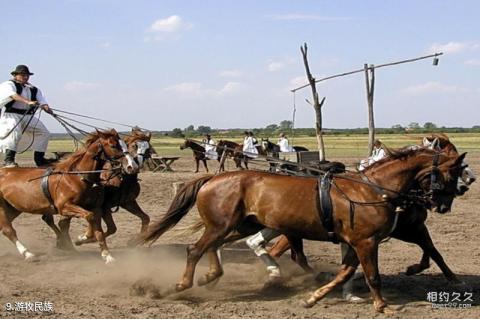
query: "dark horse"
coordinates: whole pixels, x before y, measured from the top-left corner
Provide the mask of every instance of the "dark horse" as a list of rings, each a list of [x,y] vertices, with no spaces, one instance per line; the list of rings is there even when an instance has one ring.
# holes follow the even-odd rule
[[[203,236],[187,249],[187,265],[182,279],[176,286],[175,291],[181,291],[192,287],[195,267],[202,255],[207,252],[210,258],[210,271],[198,281],[198,285],[204,285],[217,279],[224,273],[216,252],[219,247],[230,240],[236,240],[252,234],[259,230],[259,226],[275,229],[288,236],[295,252],[301,252],[302,238],[325,241],[332,238],[320,219],[323,214],[318,197],[318,179],[306,178],[255,171],[240,171],[199,178],[185,185],[174,198],[165,216],[149,228],[143,242],[153,242],[182,219],[196,202],[199,213],[205,226]],[[402,152],[389,161],[381,161],[374,164],[378,168],[364,173],[376,186],[366,183],[359,174],[350,172],[332,176],[331,196],[334,212],[334,234],[349,245],[343,264],[335,279],[320,288],[305,302],[305,306],[312,306],[329,292],[352,276],[359,263],[361,263],[367,283],[371,291],[375,309],[381,312],[385,311],[386,304],[381,294],[378,266],[378,244],[390,234],[398,217],[394,207],[409,197],[409,192],[416,184],[426,193],[432,206],[438,207],[442,212],[449,210],[455,195],[457,179],[463,169],[461,163],[465,155],[453,156],[422,149]],[[431,181],[433,175],[440,187],[433,189]],[[232,232],[239,235],[227,238]]]
[[[269,140],[268,138],[264,139],[262,138],[261,142],[263,142],[261,144],[265,152],[273,154],[273,156],[274,156],[278,157],[278,153],[280,153],[280,146],[270,141]],[[302,146],[293,146],[294,152],[297,152],[308,151],[310,150]]]
[[[404,207],[404,211],[399,214],[398,222],[390,237],[416,244],[422,249],[423,253],[422,257],[419,263],[407,267],[406,271],[406,275],[412,275],[417,274],[430,267],[430,258],[432,258],[442,271],[447,280],[453,283],[460,283],[458,279],[445,262],[439,251],[435,247],[426,225],[425,224],[428,212],[425,206],[414,203]],[[446,135],[434,135],[424,138],[422,145],[429,148],[432,147],[439,151],[452,155],[458,155],[457,149],[450,141]],[[281,236],[273,246],[270,251],[270,255],[278,258],[291,247],[286,236]],[[462,172],[460,180],[464,180],[457,189],[457,195],[462,195],[475,180],[471,175],[464,175],[466,168]],[[300,260],[292,253],[292,259],[298,263],[304,269],[310,269],[305,260]],[[374,172],[377,166],[367,167],[366,171]],[[386,149],[387,153],[393,152]],[[427,141],[432,144],[427,144]]]
[[[107,237],[115,233],[117,228],[112,217],[112,210],[116,210],[120,207],[141,219],[141,228],[140,235],[147,230],[150,220],[149,216],[145,213],[139,205],[136,200],[140,193],[141,188],[139,182],[138,173],[132,174],[114,174],[114,172],[109,171],[102,174],[102,179],[107,182],[102,183],[105,189],[105,198],[102,207],[103,212],[102,219],[106,222],[107,230],[104,237]],[[137,163],[140,170],[143,166],[144,160],[149,158],[152,148],[150,144],[151,133],[145,133],[138,129],[133,129],[130,134],[123,138],[130,154]],[[80,236],[75,243],[77,245],[97,241],[93,235],[93,230],[90,226],[86,233]],[[109,168],[107,163],[105,169]]]
[[[238,143],[232,141],[224,140],[220,140],[217,145],[216,149],[218,154],[218,161],[220,162],[220,166],[219,170],[220,172],[225,171],[224,164],[226,158],[229,157],[233,159],[234,159],[235,155],[235,149],[237,149],[239,145]],[[225,157],[223,154],[225,151]]]
[[[49,174],[44,168],[6,168],[0,169],[0,228],[5,236],[15,244],[19,252],[27,259],[35,257],[20,242],[12,225],[12,221],[23,212],[35,214],[58,214],[68,217],[80,217],[85,219],[93,230],[95,236],[100,246],[102,256],[107,263],[114,261],[108,249],[101,226],[101,205],[103,201],[103,189],[95,186],[101,180],[99,171],[107,161],[121,161],[123,169],[129,173],[136,173],[138,167],[131,164],[120,145],[120,138],[115,130],[92,133],[86,141],[85,148],[76,152],[66,159],[53,166],[53,172]],[[48,182],[44,183],[45,175],[49,175]]]
[[[204,165],[206,172],[209,172],[207,165],[207,161],[208,159],[206,156],[205,152],[205,148],[199,144],[189,139],[186,139],[182,145],[180,145],[180,149],[183,150],[187,148],[191,148],[193,152],[194,159],[196,163],[196,168],[195,173],[199,173],[199,162],[202,161]]]
[[[261,143],[263,150],[269,155],[275,158],[279,158],[280,146],[268,140],[268,138],[264,139],[262,137]],[[270,166],[270,171],[274,172],[277,170],[277,166],[281,171],[294,172],[299,171],[299,167],[294,164],[293,165],[285,163],[282,163],[278,165],[271,163]],[[299,152],[308,151],[310,150],[302,146],[293,146],[294,152]]]

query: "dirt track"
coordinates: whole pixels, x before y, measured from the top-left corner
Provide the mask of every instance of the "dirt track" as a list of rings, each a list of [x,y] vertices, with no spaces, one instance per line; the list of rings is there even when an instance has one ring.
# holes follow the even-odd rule
[[[0,241],[0,317],[27,318],[48,316],[52,318],[260,318],[368,318],[385,316],[374,313],[371,301],[365,304],[349,304],[342,301],[340,291],[336,291],[311,309],[302,309],[299,301],[319,285],[306,276],[285,256],[281,261],[290,279],[283,290],[264,294],[261,290],[265,272],[251,252],[242,249],[241,243],[236,249],[225,251],[225,275],[214,289],[196,287],[186,292],[155,300],[147,296],[131,296],[132,285],[139,280],[146,280],[161,291],[177,282],[184,268],[185,256],[183,244],[192,242],[198,236],[172,231],[155,243],[154,247],[131,250],[126,248],[127,240],[139,231],[140,224],[137,218],[121,210],[114,215],[119,231],[107,240],[118,263],[105,267],[96,244],[79,247],[77,253],[65,253],[55,249],[54,235],[38,216],[25,214],[20,216],[14,223],[20,239],[33,252],[39,255],[39,262],[25,263],[13,245],[2,235]],[[453,212],[446,215],[430,215],[427,223],[435,243],[447,263],[472,290],[474,300],[471,309],[433,309],[427,298],[427,292],[455,292],[465,296],[466,287],[449,287],[436,264],[420,275],[410,277],[403,274],[407,266],[419,261],[422,252],[416,246],[392,239],[381,246],[379,260],[384,295],[396,314],[393,318],[480,318],[480,255],[478,240],[480,229],[480,183],[476,182],[466,195],[455,201]],[[139,203],[154,221],[166,210],[172,195],[172,183],[191,179],[199,174],[192,173],[193,161],[187,155],[173,164],[174,173],[141,173],[142,192]],[[339,263],[339,247],[330,243],[306,242],[306,254],[317,271],[332,272]],[[48,301],[53,304],[54,312],[9,312],[5,310],[7,303]],[[75,237],[82,233],[85,221],[75,220],[72,224],[71,235]],[[369,292],[361,279],[355,284],[361,296],[368,298]],[[468,158],[478,176],[480,172],[479,156]],[[197,276],[207,270],[203,262],[197,270]],[[191,217],[180,224],[179,228],[193,222]],[[188,216],[195,216],[195,210]]]

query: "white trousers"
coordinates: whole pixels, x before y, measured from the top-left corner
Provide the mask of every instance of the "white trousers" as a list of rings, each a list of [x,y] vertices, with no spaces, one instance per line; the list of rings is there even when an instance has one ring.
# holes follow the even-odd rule
[[[41,152],[45,152],[48,145],[50,134],[48,130],[40,120],[32,115],[26,115],[24,116],[20,114],[2,112],[0,119],[0,152],[4,152],[8,149],[18,152],[22,152],[30,148],[34,151]]]

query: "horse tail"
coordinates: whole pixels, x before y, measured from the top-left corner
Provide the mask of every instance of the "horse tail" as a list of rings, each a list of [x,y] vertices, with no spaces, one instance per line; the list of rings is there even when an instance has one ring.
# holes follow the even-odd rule
[[[197,194],[202,186],[210,180],[214,175],[208,175],[199,178],[188,183],[179,190],[172,201],[166,214],[161,219],[150,226],[148,230],[140,239],[140,244],[144,244],[148,243],[151,244],[157,240],[162,235],[171,228],[175,226],[188,212],[194,205],[196,201]]]

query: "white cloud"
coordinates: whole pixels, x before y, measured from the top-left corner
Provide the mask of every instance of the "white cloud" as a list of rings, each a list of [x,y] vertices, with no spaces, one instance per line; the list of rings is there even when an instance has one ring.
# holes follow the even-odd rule
[[[147,30],[146,32],[151,35],[145,36],[144,40],[147,42],[154,41],[158,41],[163,40],[169,37],[174,37],[178,36],[180,32],[184,31],[189,30],[193,27],[193,24],[185,21],[178,15],[173,15],[164,19],[159,19],[153,22]]]
[[[224,70],[220,71],[219,76],[224,77],[240,77],[244,74],[239,70],[234,69],[232,70]]]
[[[94,90],[100,87],[101,86],[97,83],[90,83],[78,81],[70,81],[65,84],[64,87],[65,90],[73,93],[77,93],[81,92]]]
[[[207,98],[222,97],[230,95],[241,91],[244,86],[242,83],[236,82],[227,82],[222,88],[218,89],[211,89],[203,87],[202,83],[196,82],[185,82],[168,87],[164,88],[163,91],[171,93],[179,94],[184,98]]]
[[[472,59],[465,61],[466,66],[467,65],[474,66],[480,66],[480,59]]]
[[[273,72],[278,71],[285,68],[286,67],[295,63],[295,59],[291,58],[284,58],[286,59],[276,61],[272,60],[269,61],[267,67],[268,71]]]
[[[454,41],[443,44],[435,43],[430,46],[429,51],[431,53],[441,52],[446,53],[452,54],[461,53],[470,50],[476,50],[480,48],[480,44],[476,43],[468,42],[452,42]]]
[[[347,21],[352,19],[348,17],[337,17],[321,16],[317,15],[299,14],[275,14],[265,16],[269,19],[278,21],[278,20],[282,21],[289,20],[305,20],[326,21]]]
[[[435,93],[450,93],[465,92],[468,90],[457,86],[447,85],[437,82],[427,82],[425,83],[409,87],[402,90],[403,93],[410,95],[419,95]]]

